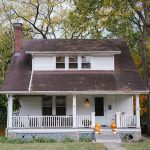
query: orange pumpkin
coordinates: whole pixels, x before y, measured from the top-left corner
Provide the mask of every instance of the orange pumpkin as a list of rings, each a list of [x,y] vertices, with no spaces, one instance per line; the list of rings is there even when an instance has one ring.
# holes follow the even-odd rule
[[[115,124],[114,121],[111,125],[112,130],[113,129],[117,128],[116,122]]]
[[[97,127],[95,127],[95,131],[98,132],[101,130]]]
[[[99,128],[100,130],[101,126],[100,123],[96,123],[95,127]]]

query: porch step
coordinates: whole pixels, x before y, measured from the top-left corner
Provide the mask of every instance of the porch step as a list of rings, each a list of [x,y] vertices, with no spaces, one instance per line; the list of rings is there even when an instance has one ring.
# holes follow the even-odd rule
[[[111,142],[117,143],[121,143],[121,140],[119,134],[113,134],[112,131],[105,131],[101,134],[99,134],[95,133],[95,140],[96,142],[105,143],[109,142],[110,144],[110,142],[113,143]]]

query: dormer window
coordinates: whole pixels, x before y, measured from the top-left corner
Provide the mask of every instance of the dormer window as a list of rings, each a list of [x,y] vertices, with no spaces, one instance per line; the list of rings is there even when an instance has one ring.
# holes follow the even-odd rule
[[[69,56],[69,69],[77,69],[78,67],[77,56]]]
[[[81,65],[83,69],[87,69],[91,68],[91,62],[90,58],[92,57],[88,56],[82,56],[82,64]]]
[[[64,69],[65,67],[65,57],[63,56],[57,56],[56,59],[56,68],[59,69]]]

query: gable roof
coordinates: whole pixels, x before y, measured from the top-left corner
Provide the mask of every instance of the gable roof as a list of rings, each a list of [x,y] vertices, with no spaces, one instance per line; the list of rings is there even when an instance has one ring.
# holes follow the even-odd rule
[[[85,92],[89,92],[94,93],[94,91],[100,93],[117,93],[121,92],[122,94],[131,93],[148,93],[147,89],[144,82],[138,73],[129,51],[127,44],[124,41],[116,39],[116,40],[104,40],[107,48],[107,41],[108,41],[108,50],[110,41],[122,53],[115,56],[115,71],[91,71],[93,70],[85,71],[34,71],[32,75],[32,65],[32,60],[31,55],[26,55],[27,47],[31,47],[27,44],[34,41],[29,41],[24,43],[23,50],[19,56],[14,55],[13,57],[7,74],[3,85],[1,89],[2,93],[39,93],[37,94],[46,92],[49,93],[60,92],[58,93],[65,92],[79,92],[77,93]],[[32,77],[31,88],[30,86],[31,73]],[[85,40],[77,41],[83,41],[83,46]],[[37,42],[39,41],[41,40],[37,40]],[[99,40],[96,41],[99,42]]]

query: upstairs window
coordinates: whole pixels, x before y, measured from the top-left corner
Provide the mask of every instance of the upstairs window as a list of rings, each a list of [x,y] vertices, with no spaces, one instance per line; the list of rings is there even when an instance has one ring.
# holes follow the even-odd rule
[[[81,65],[83,69],[87,69],[91,68],[91,64],[90,59],[92,57],[88,56],[82,56],[82,64]]]
[[[64,69],[65,67],[65,57],[63,56],[60,56],[56,57],[56,68],[60,69]]]
[[[69,56],[69,69],[77,69],[78,68],[77,57],[78,56]]]

